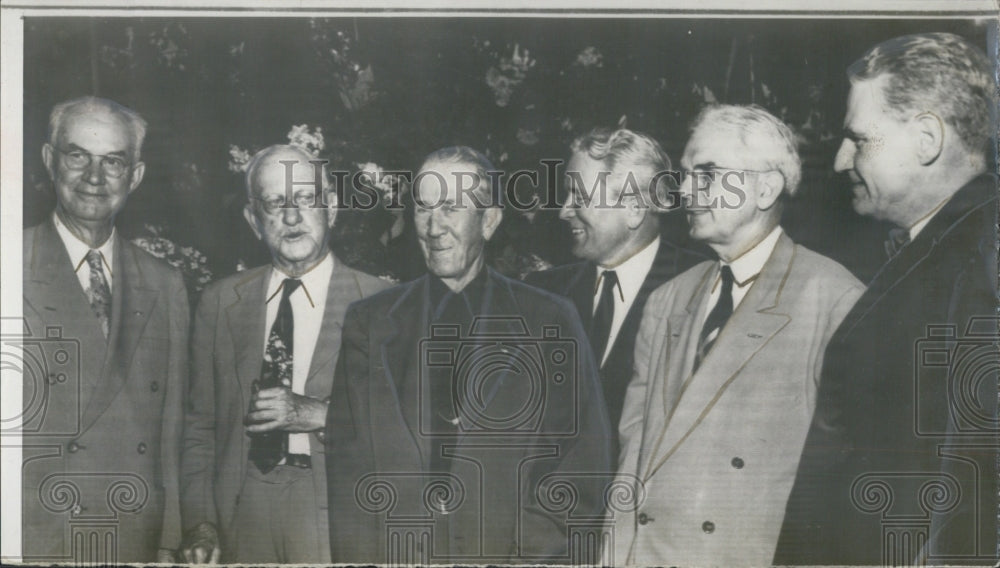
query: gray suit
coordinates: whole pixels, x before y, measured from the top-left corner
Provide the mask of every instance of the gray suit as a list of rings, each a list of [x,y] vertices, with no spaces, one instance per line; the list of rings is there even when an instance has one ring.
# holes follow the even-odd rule
[[[633,511],[614,512],[614,563],[705,565],[766,565],[771,561],[802,446],[811,419],[824,347],[844,316],[863,291],[863,286],[841,265],[793,243],[783,234],[751,289],[733,313],[698,370],[692,372],[710,289],[719,272],[719,262],[703,262],[657,289],[648,299],[636,341],[635,373],[628,389],[620,428],[621,440],[620,479],[630,484],[639,480],[644,498]]]

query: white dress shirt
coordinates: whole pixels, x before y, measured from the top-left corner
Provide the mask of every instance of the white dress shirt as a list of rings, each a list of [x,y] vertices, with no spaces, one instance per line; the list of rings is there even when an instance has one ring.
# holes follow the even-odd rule
[[[308,272],[300,277],[301,286],[289,296],[294,321],[293,340],[293,377],[291,391],[296,394],[303,395],[312,359],[321,329],[326,305],[326,299],[334,264],[333,256],[328,254],[326,258]],[[267,303],[265,329],[263,344],[266,351],[268,337],[272,326],[277,316],[281,297],[280,289],[284,279],[289,277],[273,266],[266,295]],[[309,433],[289,433],[289,453],[310,455]]]
[[[728,265],[733,272],[734,280],[732,292],[734,313],[756,280],[773,251],[783,231],[779,225],[773,229],[765,238],[751,249],[738,258],[729,263],[720,262],[720,273],[714,280],[708,302],[707,308],[704,313],[700,330],[708,316],[717,303],[721,294],[721,266]],[[721,330],[716,330],[705,339],[712,342]]]
[[[77,238],[59,218],[58,214],[53,212],[53,221],[57,231],[66,249],[80,284],[85,292],[90,288],[90,267],[85,258],[91,249],[89,245]],[[106,279],[109,288],[109,292],[113,290],[112,268],[113,264],[115,230],[113,227],[110,236],[101,246],[96,249],[102,257]]]
[[[638,294],[643,282],[648,274],[656,258],[661,240],[657,238],[637,253],[618,266],[610,267],[597,266],[596,280],[597,284],[592,305],[592,316],[596,311],[605,282],[601,275],[605,270],[614,270],[618,278],[621,293],[614,294],[614,308],[609,337],[604,352],[601,356],[599,363],[603,365],[613,346],[616,338],[630,309]]]
[[[938,211],[940,211],[951,198],[949,198],[942,201],[923,217],[910,227],[908,231],[910,241],[914,240],[916,237],[930,221]]]

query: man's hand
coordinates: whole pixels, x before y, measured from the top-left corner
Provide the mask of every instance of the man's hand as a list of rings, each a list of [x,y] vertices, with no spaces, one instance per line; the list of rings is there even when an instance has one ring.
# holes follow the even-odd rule
[[[182,544],[183,555],[186,562],[191,564],[218,563],[221,555],[218,532],[214,524],[206,522],[202,522],[189,531]]]
[[[296,394],[286,387],[277,387],[258,391],[251,400],[250,411],[246,418],[247,432],[256,433],[277,430],[291,432],[308,432],[324,428],[326,419],[327,403],[313,398]]]

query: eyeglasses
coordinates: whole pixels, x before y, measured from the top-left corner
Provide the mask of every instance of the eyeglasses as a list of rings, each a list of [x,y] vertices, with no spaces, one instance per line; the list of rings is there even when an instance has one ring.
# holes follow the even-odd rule
[[[94,155],[82,150],[71,150],[67,151],[57,148],[54,149],[65,157],[64,164],[69,170],[83,170],[88,169],[91,165],[94,158],[99,159],[102,172],[108,177],[115,178],[119,178],[125,175],[130,169],[132,164],[120,156],[108,155]]]
[[[715,166],[710,167],[681,172],[681,182],[685,181],[687,177],[691,176],[697,179],[702,179],[707,178],[713,181],[721,174],[726,175],[732,173],[751,173],[758,174],[776,171],[774,168],[765,170],[757,170],[737,167]]]
[[[274,215],[284,209],[297,208],[312,208],[316,203],[316,194],[313,192],[300,192],[294,194],[292,198],[292,205],[288,204],[284,196],[274,196],[267,199],[263,199],[255,197],[249,198],[253,201],[260,204],[262,209],[269,215]],[[324,207],[321,201],[320,207]]]

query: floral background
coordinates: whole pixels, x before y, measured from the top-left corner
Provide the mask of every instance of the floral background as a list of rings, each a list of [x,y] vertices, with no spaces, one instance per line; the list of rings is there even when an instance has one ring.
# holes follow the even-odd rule
[[[789,122],[799,135],[805,170],[800,194],[786,211],[784,228],[801,242],[842,262],[865,280],[880,263],[885,227],[852,213],[847,186],[831,170],[839,139],[847,86],[844,69],[869,46],[893,36],[922,31],[953,31],[985,46],[988,23],[969,20],[550,18],[29,18],[25,24],[24,109],[24,225],[36,224],[52,208],[53,195],[39,155],[52,104],[87,93],[113,98],[140,111],[151,124],[143,154],[147,175],[118,220],[123,233],[182,269],[194,294],[211,279],[268,261],[266,252],[246,226],[240,212],[245,200],[242,173],[251,152],[272,143],[298,143],[342,170],[370,172],[415,169],[426,154],[445,145],[465,144],[485,151],[499,168],[543,170],[540,159],[565,159],[571,139],[595,126],[623,125],[655,136],[675,160],[682,152],[689,122],[706,103],[759,103]],[[379,209],[340,212],[333,246],[346,263],[387,278],[405,280],[421,274],[423,266],[406,213]],[[500,232],[491,245],[491,264],[513,276],[571,260],[567,234],[554,211],[508,212]],[[677,241],[686,238],[683,216],[671,212],[664,219],[664,234]],[[377,187],[386,198],[408,189],[391,178]]]

